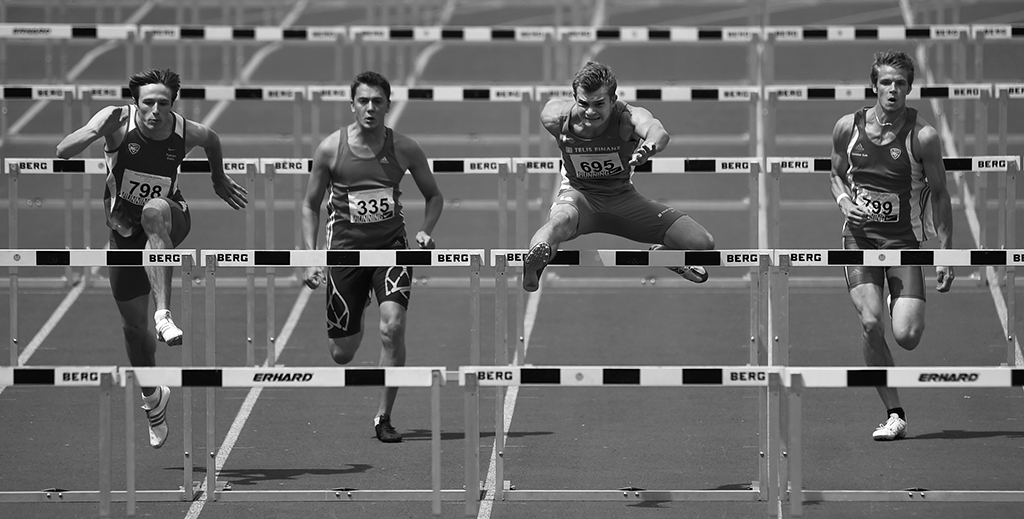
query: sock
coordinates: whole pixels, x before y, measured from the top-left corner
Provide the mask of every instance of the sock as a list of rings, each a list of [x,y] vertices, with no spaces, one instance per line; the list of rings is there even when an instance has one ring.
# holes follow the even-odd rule
[[[170,318],[171,314],[169,310],[165,309],[161,309],[156,311],[154,315],[154,321],[159,322],[163,319]]]
[[[160,394],[160,390],[158,387],[152,394],[147,396],[143,394],[143,401],[147,408],[151,409],[159,402]]]
[[[906,420],[906,418],[905,413],[902,407],[898,407],[896,408],[888,409],[887,412],[887,416],[893,414],[893,413],[897,414],[900,419],[905,420]]]

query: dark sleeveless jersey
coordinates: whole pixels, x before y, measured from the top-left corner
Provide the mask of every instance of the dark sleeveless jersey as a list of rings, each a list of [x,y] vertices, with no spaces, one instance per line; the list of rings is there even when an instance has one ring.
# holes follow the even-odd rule
[[[623,139],[620,135],[620,118],[628,105],[618,100],[613,108],[605,131],[597,137],[586,139],[574,135],[571,130],[570,119],[571,109],[560,117],[560,133],[557,140],[563,163],[563,187],[566,182],[573,188],[585,193],[614,194],[632,190],[631,178],[632,169],[628,162],[636,148],[638,141]]]
[[[854,114],[854,128],[845,150],[849,165],[846,175],[855,202],[869,211],[869,221],[861,228],[851,228],[848,224],[844,224],[843,236],[862,236],[879,239],[924,241],[935,235],[930,197],[930,191],[921,161],[914,157],[912,148],[913,132],[917,123],[917,111],[908,107],[906,120],[893,141],[884,145],[875,144],[866,134],[865,123],[869,107],[865,107]]]
[[[140,219],[143,206],[151,199],[163,197],[182,202],[183,198],[178,189],[177,181],[178,169],[185,156],[185,119],[178,114],[171,111],[173,128],[168,138],[159,141],[147,138],[138,127],[136,119],[138,114],[136,106],[128,105],[121,110],[129,110],[129,115],[125,135],[120,145],[114,150],[104,150],[107,172],[104,199],[111,199],[111,218],[131,228],[133,235],[141,231]]]
[[[337,156],[331,168],[331,189],[328,204],[327,240],[331,249],[381,249],[396,248],[403,243],[406,234],[401,202],[399,185],[406,171],[399,163],[395,152],[393,131],[385,127],[385,142],[379,153],[369,159],[356,156],[348,146],[348,128],[342,128]]]

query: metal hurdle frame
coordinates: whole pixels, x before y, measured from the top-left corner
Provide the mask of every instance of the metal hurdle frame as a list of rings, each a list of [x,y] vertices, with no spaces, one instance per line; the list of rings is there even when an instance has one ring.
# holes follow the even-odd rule
[[[722,250],[700,251],[664,250],[563,250],[556,253],[549,265],[632,267],[680,265],[746,267],[752,270],[750,286],[751,297],[749,366],[773,368],[785,364],[788,359],[783,352],[777,351],[779,344],[788,342],[788,336],[770,338],[774,316],[769,312],[771,305],[788,304],[784,290],[772,281],[771,272],[775,253],[765,250]],[[708,500],[769,501],[773,499],[773,485],[778,473],[772,446],[778,431],[769,427],[781,411],[777,394],[763,388],[759,393],[759,462],[758,479],[752,482],[750,490],[697,491],[693,490],[658,491],[659,500]],[[495,412],[495,482],[495,500],[606,500],[617,499],[623,493],[619,490],[595,491],[556,491],[516,490],[511,481],[504,480],[504,407],[497,404]],[[490,370],[521,367],[510,364],[507,335],[507,288],[506,267],[522,267],[527,249],[495,249],[490,251],[495,272],[496,295],[495,314],[495,364]],[[467,411],[467,436],[480,429],[478,423],[471,430],[469,421],[480,419],[477,412]],[[495,384],[496,402],[502,402],[505,384]],[[467,405],[476,400],[475,391],[466,395]],[[467,473],[467,489],[479,486],[469,484],[471,475]],[[517,349],[519,362],[524,362],[521,350]],[[463,378],[460,374],[460,384],[469,384]]]
[[[789,498],[793,516],[800,516],[803,500],[824,501],[1024,501],[1024,491],[930,491],[882,490],[868,491],[834,490],[802,490],[801,415],[801,395],[804,387],[845,387],[846,378],[835,376],[842,373],[843,368],[815,368],[789,367],[786,361],[788,397],[783,399],[783,418],[789,425],[783,427],[789,455],[783,462],[784,479],[789,479],[791,487]],[[773,285],[788,298],[788,273],[792,267],[811,266],[844,266],[861,265],[885,267],[906,265],[923,266],[1007,266],[1010,273],[1014,267],[1024,265],[1024,249],[989,250],[985,249],[849,250],[797,250],[775,249],[773,260],[778,266],[773,273]],[[932,373],[944,368],[896,368],[868,367],[849,370],[861,381],[850,386],[927,387],[958,387],[964,384],[916,383],[916,376],[925,370]],[[983,375],[974,385],[978,387],[999,387],[1024,384],[1024,370],[1004,367],[977,367],[963,368]],[[772,307],[778,309],[773,320],[780,331],[775,346],[780,352],[788,352],[789,307],[787,303]],[[1011,311],[1003,324],[1010,330],[1008,348],[1009,366],[1014,366],[1016,321]],[[885,372],[895,374],[898,385],[886,384]],[[1006,292],[1013,294],[1012,274]],[[1011,372],[1014,383],[1008,383]],[[1009,304],[1013,309],[1012,295]]]
[[[112,412],[111,389],[116,382],[118,368],[113,366],[99,367],[90,366],[32,367],[10,367],[2,366],[0,370],[0,387],[15,386],[86,387],[95,387],[99,389],[99,417],[98,487],[98,491],[76,491],[54,488],[31,492],[0,492],[0,502],[75,502],[99,502],[99,518],[110,518],[112,497],[111,480],[112,469],[111,452],[112,433],[111,418]]]
[[[181,350],[183,367],[191,365],[192,347],[192,320],[191,287],[192,267],[196,258],[196,251],[184,249],[104,250],[59,250],[8,249],[0,251],[0,266],[7,266],[12,272],[19,266],[65,266],[88,267],[115,266],[181,266],[182,294],[182,313],[179,323],[183,331]],[[182,394],[183,410],[183,484],[176,490],[149,490],[136,492],[136,499],[146,501],[192,501],[196,495],[196,484],[192,480],[192,411],[191,389],[186,389]],[[0,492],[0,502],[53,502],[51,492],[38,491],[34,492]],[[11,355],[14,360],[11,366],[17,366],[17,286],[16,274],[12,273],[11,294],[11,326],[12,332]],[[125,445],[134,445],[134,393],[126,393],[126,421],[128,429]],[[95,501],[96,491],[79,491],[75,492],[63,492],[58,500],[68,502]],[[134,475],[135,469],[133,448],[126,457],[126,474]],[[109,399],[107,404],[107,465],[109,465]],[[126,500],[125,492],[113,492],[113,500]],[[106,492],[110,494],[108,473]],[[79,368],[67,367],[64,371],[73,371]],[[134,479],[129,490],[134,491]]]
[[[769,393],[773,408],[766,428],[770,438],[765,455],[770,460],[780,459],[785,447],[781,440],[781,424],[778,405],[780,399],[782,368],[767,366],[719,366],[697,367],[650,366],[464,366],[459,368],[459,385],[463,386],[466,415],[465,516],[476,517],[480,501],[480,493],[475,491],[479,483],[479,408],[478,391],[484,386],[587,387],[594,386],[627,387],[647,386],[656,387],[732,386],[757,387]],[[580,490],[521,490],[508,488],[496,495],[496,499],[528,501],[550,501],[554,500],[638,502],[657,501],[767,501],[770,515],[775,515],[781,506],[782,483],[779,464],[770,463],[766,485],[758,489],[744,490],[658,490],[636,489]],[[752,380],[742,380],[741,373],[756,373]],[[503,436],[500,428],[495,437]]]
[[[212,372],[235,372],[249,377],[238,379],[252,387],[252,374],[274,369],[271,364],[277,349],[268,351],[269,358],[262,367],[230,368],[216,368],[216,325],[215,321],[217,277],[220,268],[242,267],[375,266],[470,266],[471,303],[470,358],[480,358],[479,322],[479,272],[484,254],[483,249],[433,249],[429,250],[202,250],[201,255],[207,278],[206,288],[207,336],[206,362],[210,369],[202,370],[208,378]],[[434,487],[433,491],[410,490],[358,490],[352,489],[273,491],[238,491],[231,488],[230,482],[217,482],[216,461],[215,401],[212,387],[207,390],[207,422],[206,441],[208,449],[206,490],[211,501],[308,501],[371,500],[412,501],[433,500],[435,516],[440,514],[440,500],[460,500],[463,490],[440,490],[440,419],[439,386],[443,385],[447,373],[444,368],[314,368],[348,372],[383,373],[421,370],[431,374],[432,400],[432,445],[435,455],[432,465]],[[360,385],[393,385],[380,382]],[[303,368],[288,367],[288,372]]]
[[[371,501],[432,501],[433,516],[441,515],[441,500],[456,501],[463,497],[463,490],[447,490],[441,488],[440,388],[446,383],[447,370],[444,366],[422,367],[383,367],[379,368],[349,367],[216,367],[212,366],[201,368],[120,368],[121,380],[127,393],[136,385],[161,385],[184,388],[205,387],[208,393],[207,446],[210,451],[207,460],[207,496],[210,501],[276,501],[313,501],[336,502]],[[217,454],[213,407],[209,405],[215,387],[280,387],[345,387],[349,386],[412,387],[431,388],[431,490],[363,490],[347,488],[315,490],[262,490],[244,491],[231,489],[229,484],[217,482],[216,461]],[[283,380],[272,376],[284,374],[292,375],[298,372],[308,376],[298,380]],[[134,483],[129,479],[129,507],[134,501]],[[267,380],[261,375],[270,375]]]
[[[791,517],[803,517],[803,502],[859,502],[868,501],[891,502],[1024,502],[1024,491],[946,490],[911,489],[907,490],[805,490],[803,486],[802,398],[803,391],[809,388],[861,387],[870,386],[931,388],[950,387],[1024,387],[1024,369],[1001,367],[972,367],[959,367],[817,368],[794,367],[785,369],[783,375],[789,411],[787,421],[782,427],[789,430],[788,456],[789,462],[788,471],[790,512]],[[921,382],[922,375],[949,372],[968,374],[973,380]]]

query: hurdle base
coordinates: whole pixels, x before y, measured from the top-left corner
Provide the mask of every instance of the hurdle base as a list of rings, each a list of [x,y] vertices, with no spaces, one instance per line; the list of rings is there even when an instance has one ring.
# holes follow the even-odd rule
[[[756,502],[760,501],[761,495],[759,491],[755,489],[749,490],[504,490],[503,495],[503,500],[508,501],[618,501],[641,502],[698,501],[739,501]]]
[[[432,501],[434,496],[432,490],[371,490],[341,489],[333,490],[249,490],[241,491],[235,490],[217,491],[216,500],[226,502],[329,502],[383,501]],[[465,490],[441,489],[441,501],[464,501],[466,494]]]
[[[1011,491],[931,490],[910,489],[906,490],[802,490],[803,503],[826,502],[978,502],[1024,502],[1024,491]]]
[[[12,491],[8,492],[0,492],[0,502],[7,503],[23,502],[74,503],[96,503],[101,501],[101,495],[99,491],[32,491],[23,492]],[[174,502],[191,501],[196,498],[195,492],[190,500],[180,488],[177,490],[163,490],[135,491],[135,499],[139,502]],[[127,502],[127,491],[111,491],[111,502]]]

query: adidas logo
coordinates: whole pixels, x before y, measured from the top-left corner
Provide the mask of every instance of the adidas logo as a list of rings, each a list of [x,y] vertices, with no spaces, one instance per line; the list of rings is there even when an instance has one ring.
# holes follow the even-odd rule
[[[863,152],[864,150],[864,148],[862,144],[858,142],[853,151],[856,152]]]
[[[389,164],[389,162],[386,157],[382,157],[379,161],[380,164]]]

